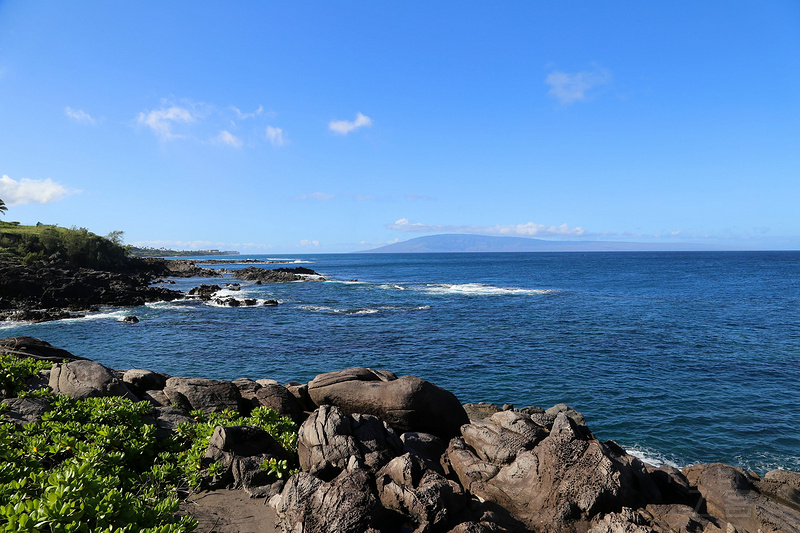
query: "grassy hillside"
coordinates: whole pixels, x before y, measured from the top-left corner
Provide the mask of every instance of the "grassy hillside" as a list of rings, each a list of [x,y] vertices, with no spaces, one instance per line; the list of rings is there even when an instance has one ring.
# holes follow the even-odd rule
[[[50,225],[25,226],[14,222],[0,222],[0,258],[19,260],[28,264],[54,256],[81,267],[113,270],[124,266],[127,262],[126,249],[118,243],[90,232],[85,228],[66,228]]]

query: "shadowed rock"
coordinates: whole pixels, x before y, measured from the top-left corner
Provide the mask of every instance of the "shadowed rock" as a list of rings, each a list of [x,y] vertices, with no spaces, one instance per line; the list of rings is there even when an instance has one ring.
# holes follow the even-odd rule
[[[230,381],[220,381],[202,378],[172,377],[167,380],[163,392],[172,403],[186,410],[201,410],[206,413],[213,412],[220,412],[226,409],[237,411],[240,407],[241,398],[238,388]]]
[[[54,347],[49,343],[43,340],[27,336],[9,337],[0,340],[0,353],[10,353],[18,356],[55,362],[82,360],[86,359],[72,354],[66,350]]]

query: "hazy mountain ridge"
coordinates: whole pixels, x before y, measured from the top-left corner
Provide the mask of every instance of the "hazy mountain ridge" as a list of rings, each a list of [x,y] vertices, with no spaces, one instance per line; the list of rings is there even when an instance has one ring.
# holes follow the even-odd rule
[[[589,241],[553,241],[522,237],[491,236],[468,234],[441,234],[419,237],[369,250],[365,250],[357,253],[448,253],[471,252],[559,252],[572,251],[576,252],[595,251],[685,251],[718,250],[719,248],[708,245],[685,243],[652,243]]]

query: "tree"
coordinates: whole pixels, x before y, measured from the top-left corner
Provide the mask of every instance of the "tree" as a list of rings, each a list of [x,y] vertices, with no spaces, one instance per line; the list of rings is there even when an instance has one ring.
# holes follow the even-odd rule
[[[2,214],[6,212],[7,210],[7,208],[3,200],[1,198],[0,200],[0,214]]]

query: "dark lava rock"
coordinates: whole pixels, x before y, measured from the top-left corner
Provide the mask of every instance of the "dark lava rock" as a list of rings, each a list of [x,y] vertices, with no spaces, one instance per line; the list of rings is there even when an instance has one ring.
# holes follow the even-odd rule
[[[254,267],[249,267],[232,271],[233,276],[238,279],[249,281],[256,281],[272,283],[284,282],[303,281],[309,279],[305,276],[311,275],[318,276],[320,275],[314,271],[303,267],[289,268],[265,269]]]
[[[46,341],[31,337],[24,336],[14,337],[0,339],[0,352],[10,353],[15,355],[42,360],[58,362],[81,360],[86,360],[82,357],[76,356],[65,350],[54,347]]]

